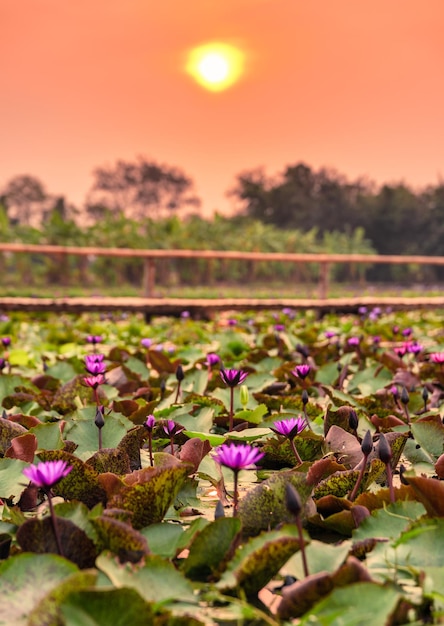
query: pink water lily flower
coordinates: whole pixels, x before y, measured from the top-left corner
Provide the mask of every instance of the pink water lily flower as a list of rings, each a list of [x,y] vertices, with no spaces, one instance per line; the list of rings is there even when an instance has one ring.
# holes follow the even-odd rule
[[[246,469],[254,469],[257,462],[265,455],[259,450],[248,444],[241,444],[229,443],[227,444],[223,444],[216,449],[214,459],[220,464],[236,472]]]
[[[233,369],[220,369],[220,375],[224,383],[229,387],[235,387],[243,383],[249,373],[241,370]]]
[[[66,461],[60,460],[52,461],[41,462],[36,465],[31,465],[23,470],[23,474],[38,487],[47,490],[54,486],[54,485],[71,472],[73,466],[69,466]]]

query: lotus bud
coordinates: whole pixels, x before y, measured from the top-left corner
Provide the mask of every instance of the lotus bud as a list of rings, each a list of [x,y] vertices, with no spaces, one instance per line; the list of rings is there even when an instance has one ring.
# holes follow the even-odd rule
[[[409,394],[406,388],[407,387],[403,387],[400,395],[400,399],[403,404],[406,405],[409,403]]]
[[[296,517],[300,515],[302,509],[302,505],[301,500],[299,494],[294,486],[290,483],[286,483],[285,488],[285,498],[287,510]]]
[[[355,411],[352,408],[349,413],[349,418],[348,420],[349,424],[349,428],[353,431],[357,431],[356,430],[358,426],[358,417]]]
[[[242,384],[240,388],[240,401],[242,405],[243,408],[245,409],[248,403],[249,399],[249,393],[247,385]]]
[[[384,434],[381,432],[378,445],[378,454],[381,461],[386,464],[390,463],[392,456],[391,448]]]
[[[367,430],[367,431],[362,441],[361,445],[361,449],[363,453],[366,457],[370,454],[373,448],[373,444],[372,435],[370,430]]]

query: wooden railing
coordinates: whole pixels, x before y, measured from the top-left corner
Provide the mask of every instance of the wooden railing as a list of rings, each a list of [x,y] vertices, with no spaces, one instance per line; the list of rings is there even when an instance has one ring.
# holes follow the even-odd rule
[[[338,263],[371,265],[375,264],[418,265],[444,265],[444,256],[412,256],[361,254],[309,254],[287,253],[245,252],[240,251],[196,250],[177,249],[173,250],[83,247],[47,245],[38,245],[19,243],[0,243],[0,253],[29,254],[40,254],[55,257],[60,257],[66,255],[89,257],[103,256],[125,258],[140,258],[144,260],[144,269],[142,291],[143,297],[153,297],[155,292],[156,266],[156,261],[168,259],[219,259],[258,262],[266,261],[299,264],[315,263],[320,266],[319,279],[319,297],[323,299],[327,298],[329,285],[329,270],[332,265]]]

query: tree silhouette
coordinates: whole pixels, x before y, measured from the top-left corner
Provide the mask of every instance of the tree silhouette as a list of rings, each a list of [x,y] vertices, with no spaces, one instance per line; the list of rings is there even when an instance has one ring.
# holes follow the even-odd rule
[[[47,208],[48,200],[52,199],[47,193],[41,181],[35,177],[28,175],[17,175],[11,179],[1,191],[2,198],[6,207],[8,218],[13,222],[25,225],[32,225],[40,224],[48,207]]]
[[[131,162],[120,160],[112,167],[99,167],[94,170],[95,181],[88,197],[87,202],[90,214],[97,216],[101,207],[114,213],[122,212],[127,217],[139,219],[146,217],[161,217],[186,206],[200,207],[200,201],[193,191],[193,182],[179,168],[156,164],[140,156],[136,162]]]

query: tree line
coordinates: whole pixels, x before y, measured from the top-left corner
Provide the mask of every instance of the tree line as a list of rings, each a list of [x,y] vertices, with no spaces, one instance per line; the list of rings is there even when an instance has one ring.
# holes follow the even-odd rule
[[[238,175],[229,193],[235,206],[234,217],[205,219],[199,215],[200,201],[194,190],[193,180],[179,168],[165,165],[140,157],[133,162],[119,160],[115,165],[97,168],[93,173],[93,184],[82,207],[76,207],[64,198],[50,195],[41,181],[29,175],[16,176],[0,189],[0,233],[3,241],[26,241],[72,245],[99,245],[104,246],[232,249],[298,252],[349,252],[412,255],[444,255],[444,183],[416,190],[403,183],[376,185],[367,179],[349,180],[335,170],[324,168],[316,170],[303,163],[289,166],[276,176],[269,176],[261,169],[247,171]],[[371,280],[402,280],[406,274],[420,281],[443,280],[443,269],[433,267],[404,269],[376,265],[365,272]],[[339,268],[335,271],[346,279],[351,271]],[[186,264],[181,263],[180,273],[186,272]]]

